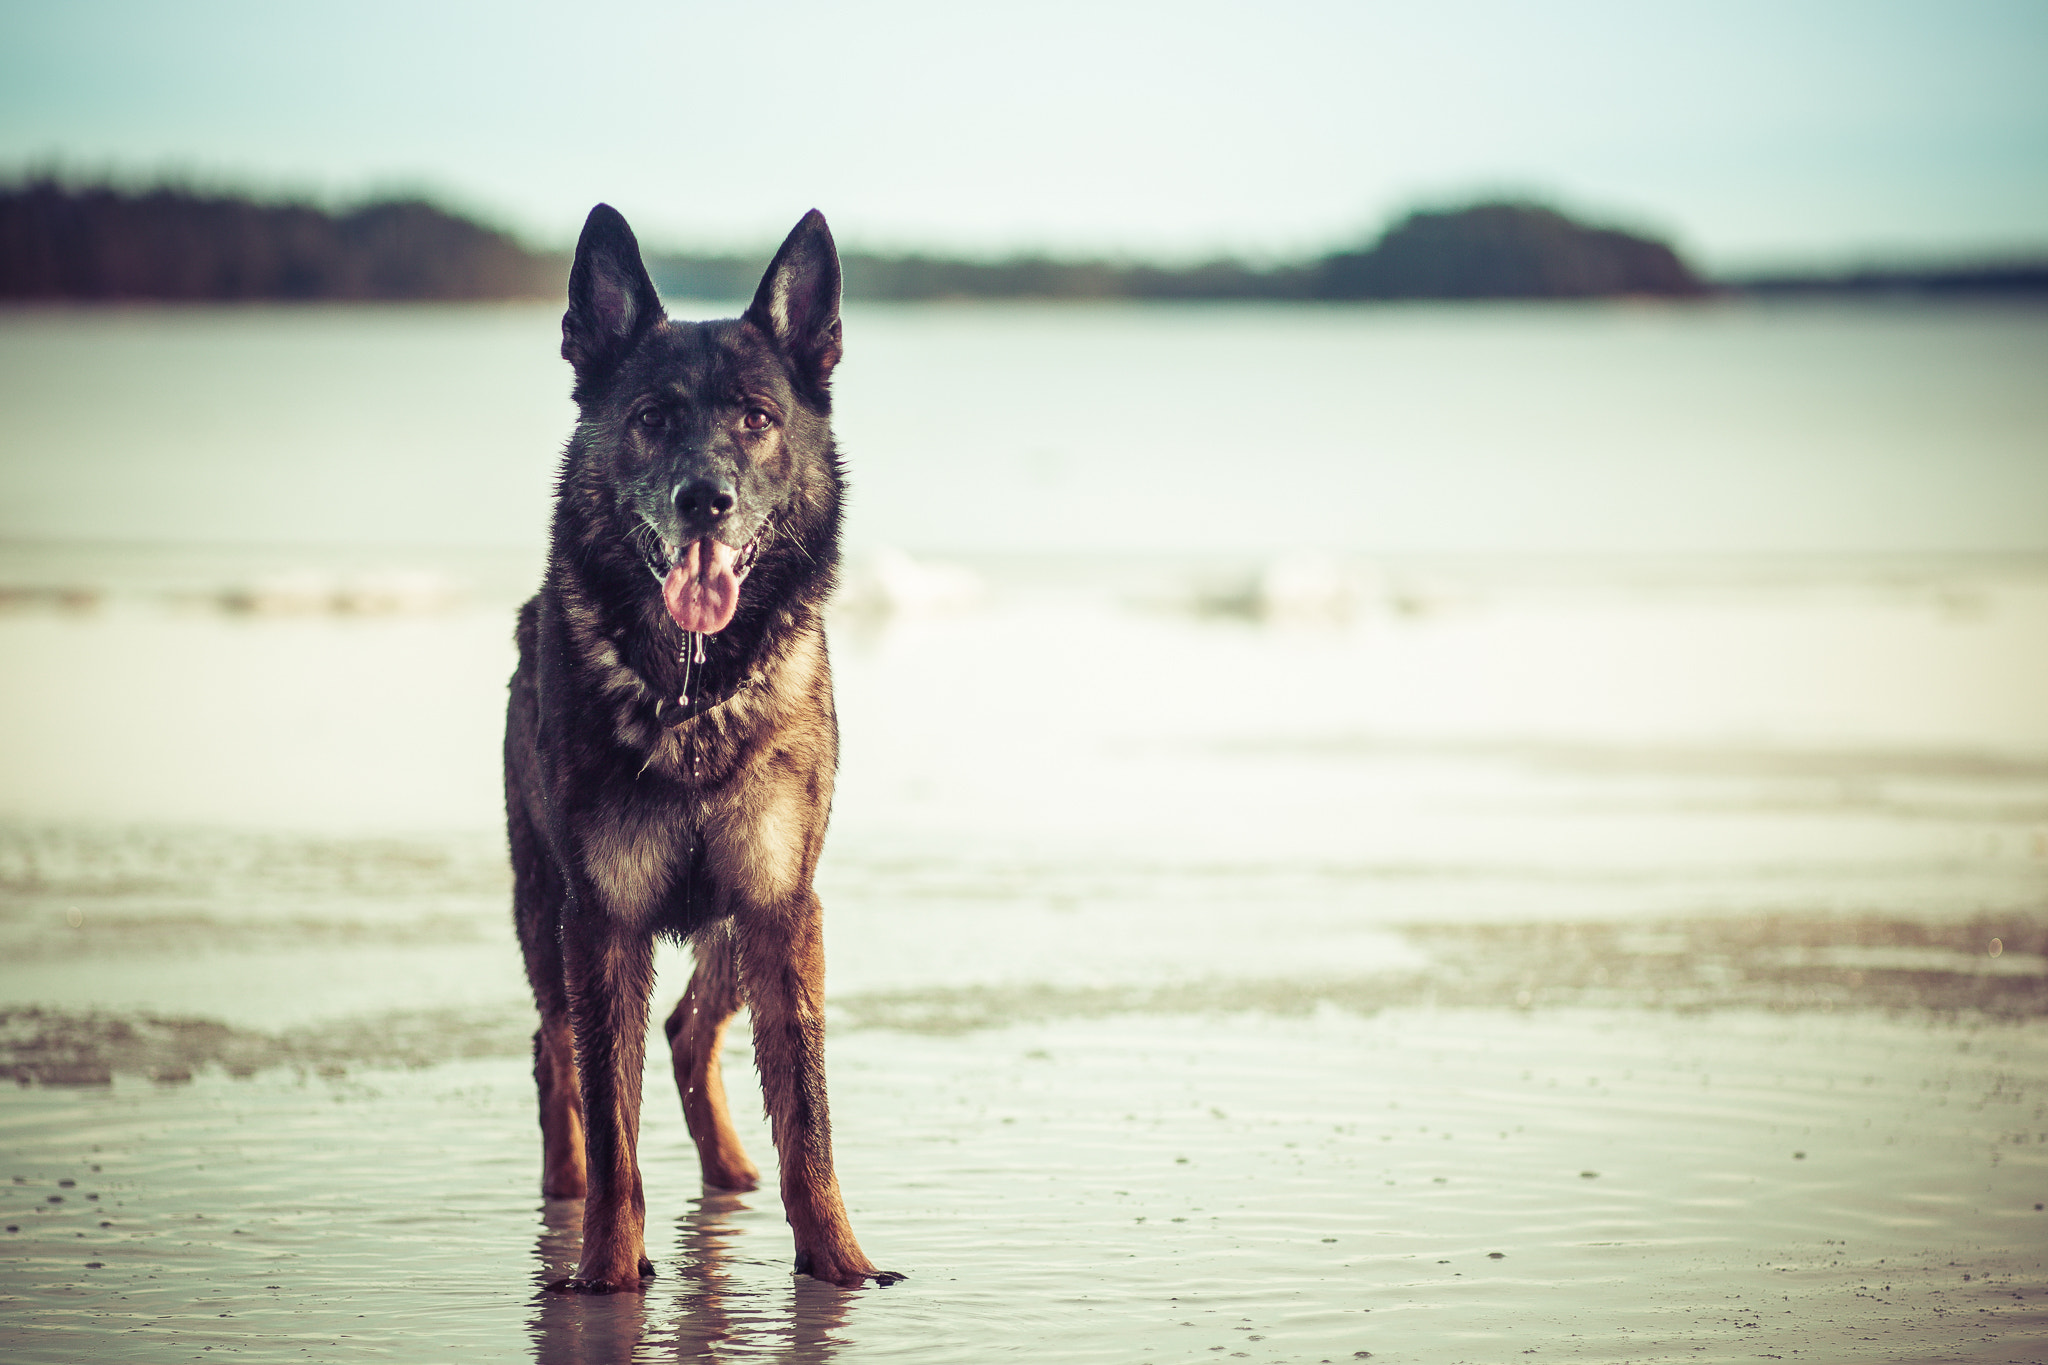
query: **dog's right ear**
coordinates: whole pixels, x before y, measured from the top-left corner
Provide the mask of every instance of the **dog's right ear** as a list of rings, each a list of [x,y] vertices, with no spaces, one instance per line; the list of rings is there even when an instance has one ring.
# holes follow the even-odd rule
[[[783,243],[763,277],[743,319],[774,340],[795,363],[801,379],[822,395],[832,370],[843,354],[843,339],[840,319],[841,269],[833,238],[822,214],[814,208],[802,218]]]
[[[591,210],[579,238],[568,286],[569,306],[562,319],[562,356],[571,363],[580,384],[594,380],[613,368],[644,329],[663,316],[661,303],[642,262],[636,238],[623,217],[609,205],[600,203]]]

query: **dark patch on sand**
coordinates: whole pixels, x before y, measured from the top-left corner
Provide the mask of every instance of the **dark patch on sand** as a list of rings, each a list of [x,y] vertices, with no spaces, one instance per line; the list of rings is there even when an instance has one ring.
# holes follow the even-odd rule
[[[1867,1011],[2015,1021],[2048,1017],[2048,916],[2007,916],[1938,924],[1884,917],[1820,918],[1788,915],[1673,921],[1410,926],[1402,932],[1432,959],[1423,971],[1322,977],[1212,978],[1152,984],[1066,986],[1042,983],[988,984],[850,993],[831,998],[834,1027],[952,1035],[1052,1019],[1257,1013],[1285,1017],[1331,1008],[1361,1015],[1402,1007],[1537,1009],[1568,1007],[1669,1010]],[[519,1055],[528,1049],[532,1018],[523,1011],[484,1007],[356,1015],[275,1032],[238,1027],[205,1017],[27,1008],[0,1011],[0,1071],[25,1084],[105,1085],[117,1074],[180,1082],[210,1068],[238,1077],[277,1067],[334,1075],[351,1066],[425,1066],[454,1059]]]
[[[280,1066],[336,1077],[352,1065],[418,1067],[457,1059],[514,1055],[527,1048],[532,1022],[501,1011],[407,1011],[349,1018],[274,1033],[232,1026],[212,1019],[133,1012],[69,1012],[37,1008],[0,1009],[0,1073],[11,1074],[20,1085],[107,1085],[117,1073],[176,1084],[212,1068],[239,1078]]]
[[[1395,1007],[1532,1008],[1567,1006],[1668,1009],[1867,1010],[2020,1020],[2048,1016],[2048,922],[2032,915],[1937,925],[1886,918],[1767,916],[1666,922],[1411,926],[1404,933],[1433,958],[1432,967],[1420,972],[1328,978],[1214,979],[1145,986],[1064,987],[1038,984],[866,993],[832,1000],[847,1025],[950,1034],[1032,1020],[1124,1014],[1193,1014],[1244,1011],[1296,1016],[1324,1006],[1364,1014]]]

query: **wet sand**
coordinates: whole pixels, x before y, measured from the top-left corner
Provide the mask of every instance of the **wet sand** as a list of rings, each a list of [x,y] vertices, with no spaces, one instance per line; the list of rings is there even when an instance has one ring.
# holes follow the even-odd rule
[[[841,1174],[866,1248],[908,1281],[852,1294],[794,1278],[776,1199],[703,1195],[666,1072],[650,1070],[644,1146],[658,1283],[645,1298],[557,1299],[537,1287],[575,1257],[575,1208],[540,1201],[524,998],[487,775],[506,657],[502,603],[366,618],[262,617],[110,594],[84,610],[51,596],[3,614],[0,805],[0,1100],[0,1353],[10,1360],[316,1359],[1259,1360],[2043,1360],[2048,1345],[2048,715],[2048,599],[2038,570],[1856,571],[1800,582],[1530,582],[1417,571],[1341,620],[1262,618],[1185,575],[1021,591],[988,567],[985,603],[966,613],[838,621],[846,768],[826,863],[832,1080]],[[752,1154],[771,1158],[744,1046],[726,1066]],[[1056,641],[1089,668],[1019,667],[1019,641]],[[1268,705],[1229,705],[1244,658],[1257,658]],[[665,951],[664,994],[687,964]]]
[[[702,1195],[666,1076],[650,1073],[646,1151],[657,1285],[643,1300],[553,1298],[537,1286],[574,1263],[576,1206],[537,1201],[529,1084],[519,1059],[501,1057],[324,1079],[273,1071],[248,1080],[25,1091],[8,1101],[4,1261],[7,1354],[11,1360],[188,1359],[213,1351],[253,1359],[781,1359],[1340,1360],[1493,1361],[1528,1353],[1577,1360],[2036,1360],[2047,1340],[2048,1042],[2036,1027],[1813,1015],[1392,1010],[1368,1019],[1331,1009],[1300,1020],[1226,1013],[1054,1020],[950,1038],[843,1028],[832,1045],[842,1172],[865,1244],[908,1281],[852,1294],[794,1278],[774,1198]],[[752,1150],[768,1154],[757,1105],[741,1102]]]

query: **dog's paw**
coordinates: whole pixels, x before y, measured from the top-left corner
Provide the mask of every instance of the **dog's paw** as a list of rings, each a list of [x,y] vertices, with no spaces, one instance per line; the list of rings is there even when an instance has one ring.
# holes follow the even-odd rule
[[[646,1286],[644,1282],[655,1277],[657,1272],[651,1261],[643,1257],[639,1259],[637,1274],[624,1274],[613,1278],[581,1272],[577,1275],[546,1284],[547,1291],[552,1293],[602,1295],[625,1292],[642,1292]]]
[[[707,1190],[720,1193],[744,1193],[759,1189],[759,1173],[751,1168],[734,1168],[714,1172],[706,1169],[703,1176],[703,1184]]]
[[[549,1283],[545,1288],[550,1293],[571,1294],[602,1295],[620,1292],[637,1292],[640,1287],[637,1281],[629,1285],[615,1284],[606,1280],[578,1277],[569,1277]]]
[[[796,1273],[845,1288],[861,1288],[871,1279],[878,1287],[887,1287],[907,1278],[905,1273],[878,1270],[863,1261],[857,1265],[832,1262],[807,1252],[799,1252],[795,1259],[794,1268]]]

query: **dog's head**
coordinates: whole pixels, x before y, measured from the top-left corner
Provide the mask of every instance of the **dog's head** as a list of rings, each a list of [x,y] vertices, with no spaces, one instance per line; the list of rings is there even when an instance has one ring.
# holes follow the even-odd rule
[[[839,478],[829,427],[829,377],[841,354],[840,267],[825,219],[814,209],[796,225],[772,261],[741,320],[681,324],[667,318],[644,266],[635,237],[618,211],[601,204],[591,211],[576,248],[561,350],[573,369],[580,416],[562,494],[583,504],[584,539],[620,542],[585,546],[603,558],[638,560],[674,623],[688,632],[717,633],[733,621],[747,576],[776,555],[799,555],[815,562],[837,527]]]

